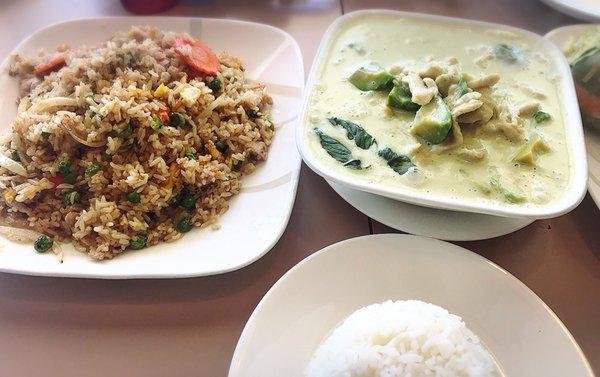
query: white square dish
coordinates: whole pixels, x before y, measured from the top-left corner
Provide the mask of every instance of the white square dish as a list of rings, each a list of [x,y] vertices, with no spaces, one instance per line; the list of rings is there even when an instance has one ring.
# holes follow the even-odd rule
[[[380,10],[369,10],[349,13],[341,17],[333,23],[325,34],[321,43],[307,82],[305,99],[297,129],[297,144],[304,160],[311,169],[328,180],[356,189],[423,206],[460,211],[472,212],[509,217],[534,218],[552,218],[568,212],[577,206],[582,200],[586,190],[587,166],[582,128],[576,97],[568,64],[559,50],[542,37],[530,32],[509,26],[460,19],[403,12]],[[561,99],[559,104],[571,169],[569,183],[563,195],[545,204],[527,205],[513,205],[490,200],[477,200],[438,194],[404,187],[385,184],[378,181],[344,173],[333,168],[322,160],[309,146],[309,110],[311,99],[320,80],[321,71],[328,63],[328,52],[346,25],[359,22],[370,17],[381,17],[410,20],[424,23],[423,33],[426,33],[426,22],[434,22],[452,27],[467,29],[475,33],[481,33],[492,29],[517,35],[529,45],[544,51],[558,75],[557,84]]]
[[[187,32],[192,36],[203,40],[217,52],[226,51],[241,58],[246,69],[246,78],[265,82],[274,101],[273,117],[277,130],[267,161],[261,164],[254,173],[243,178],[243,191],[230,201],[230,208],[218,221],[220,230],[194,229],[179,241],[164,243],[138,251],[128,251],[111,260],[99,262],[76,250],[69,244],[62,245],[64,260],[61,264],[54,255],[38,255],[31,245],[17,243],[1,238],[0,271],[34,275],[115,279],[128,278],[172,278],[211,275],[239,269],[255,261],[271,249],[278,240],[286,227],[295,199],[301,160],[295,147],[294,126],[301,101],[304,82],[304,69],[300,50],[295,40],[282,30],[267,25],[233,20],[163,17],[124,17],[77,20],[53,25],[38,31],[19,44],[12,53],[31,55],[42,49],[51,50],[64,43],[72,47],[99,44],[111,37],[115,32],[128,30],[132,26],[153,26],[166,31]],[[8,75],[8,57],[0,67],[0,84],[3,94],[0,98],[0,133],[7,133],[16,111],[16,101],[18,97],[18,81]]]

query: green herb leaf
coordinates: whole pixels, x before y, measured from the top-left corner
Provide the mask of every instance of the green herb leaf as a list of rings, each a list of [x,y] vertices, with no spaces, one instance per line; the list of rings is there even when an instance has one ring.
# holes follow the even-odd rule
[[[324,150],[331,156],[338,161],[344,164],[346,167],[357,170],[362,169],[362,165],[360,160],[353,158],[351,151],[339,141],[325,134],[319,129],[315,127],[314,132],[320,137],[320,143]]]
[[[400,155],[394,152],[391,148],[387,147],[378,151],[378,155],[387,161],[388,165],[396,172],[401,175],[405,174],[410,168],[415,166],[409,157],[405,155]]]
[[[355,123],[335,117],[332,117],[327,120],[334,126],[339,126],[343,127],[346,131],[347,138],[351,140],[354,140],[356,145],[360,148],[365,150],[370,148],[377,141],[359,125]]]
[[[524,59],[523,53],[517,48],[513,46],[501,43],[494,46],[493,51],[495,57],[507,63],[512,64],[523,61]]]
[[[539,110],[533,115],[533,117],[537,124],[538,123],[546,122],[546,121],[550,120],[551,116],[547,113],[543,111]]]

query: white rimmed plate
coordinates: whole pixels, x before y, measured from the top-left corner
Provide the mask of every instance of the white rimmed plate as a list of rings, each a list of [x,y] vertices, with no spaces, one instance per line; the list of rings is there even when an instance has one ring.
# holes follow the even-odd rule
[[[464,241],[479,240],[497,237],[514,232],[532,223],[535,219],[521,218],[511,218],[464,212],[459,212],[418,206],[362,191],[353,189],[333,182],[328,182],[335,191],[346,201],[361,212],[379,222],[392,228],[411,234],[435,238],[450,241]]]
[[[507,376],[583,377],[593,375],[587,360],[568,331],[556,316],[531,290],[510,274],[484,258],[465,249],[442,241],[409,235],[377,235],[355,238],[334,244],[308,257],[289,271],[271,288],[258,305],[245,326],[234,353],[229,373],[229,377],[301,376],[314,351],[331,330],[352,312],[366,305],[387,300],[417,299],[437,304],[462,317],[466,323],[485,343]]]
[[[549,41],[534,33],[521,29],[505,25],[423,14],[384,10],[364,10],[349,13],[337,19],[329,28],[322,39],[307,82],[305,98],[297,128],[297,139],[298,147],[305,163],[318,174],[331,181],[364,191],[417,205],[457,211],[473,212],[506,217],[537,218],[551,218],[567,213],[576,207],[582,200],[586,192],[587,166],[581,120],[569,67],[563,54]],[[563,113],[566,142],[569,151],[572,169],[571,179],[568,188],[561,197],[546,204],[537,206],[515,205],[491,201],[487,202],[428,193],[424,191],[415,191],[399,186],[395,187],[353,176],[332,168],[323,161],[309,147],[309,135],[306,125],[309,120],[309,103],[323,65],[328,63],[327,53],[337,34],[345,25],[368,17],[386,17],[417,20],[426,23],[422,32],[427,33],[426,22],[436,22],[463,28],[471,28],[474,35],[489,29],[496,29],[518,35],[525,41],[544,50],[559,74],[558,89],[561,93],[563,101],[559,104]]]
[[[583,20],[591,22],[596,22],[600,21],[600,2],[597,0],[540,0],[544,3],[558,11]]]
[[[584,128],[586,145],[588,161],[588,190],[596,204],[600,209],[600,130],[596,130]],[[598,27],[598,24],[582,24],[580,25],[573,25],[557,28],[547,33],[545,37],[555,43],[559,48],[563,48],[570,38],[576,38],[590,28]],[[598,5],[600,13],[600,2]]]
[[[295,146],[294,126],[301,101],[304,78],[303,64],[300,50],[294,39],[282,30],[267,25],[231,20],[188,18],[123,17],[78,20],[57,24],[40,30],[19,44],[13,52],[28,55],[36,53],[41,48],[50,50],[63,43],[73,47],[98,44],[108,39],[114,32],[127,30],[133,25],[148,25],[171,31],[185,32],[204,41],[217,52],[226,51],[240,57],[245,64],[247,77],[267,83],[274,100],[273,117],[278,129],[267,160],[254,173],[243,180],[243,192],[231,201],[230,210],[219,219],[220,230],[194,229],[180,240],[137,251],[127,252],[110,261],[96,262],[84,254],[76,251],[69,245],[63,245],[64,262],[60,264],[54,255],[37,255],[31,245],[16,244],[5,239],[0,239],[3,249],[0,253],[0,271],[36,275],[99,278],[171,278],[217,274],[241,268],[260,258],[274,246],[286,227],[295,197],[301,161]],[[0,133],[6,133],[16,112],[17,81],[8,75],[6,59],[0,68]]]

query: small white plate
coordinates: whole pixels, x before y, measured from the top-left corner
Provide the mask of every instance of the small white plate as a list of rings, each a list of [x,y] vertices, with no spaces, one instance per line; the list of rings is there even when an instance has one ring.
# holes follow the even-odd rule
[[[38,31],[18,45],[13,52],[28,55],[33,54],[42,48],[49,50],[63,43],[73,47],[100,44],[117,31],[125,31],[135,25],[151,25],[167,31],[184,32],[201,39],[218,52],[227,51],[241,58],[245,65],[247,78],[266,82],[274,101],[273,116],[278,129],[267,160],[253,174],[243,179],[243,192],[231,201],[229,210],[219,219],[220,229],[215,231],[208,229],[195,229],[180,240],[172,243],[165,243],[138,251],[129,251],[109,261],[97,262],[68,245],[62,246],[65,253],[64,263],[59,263],[55,256],[36,254],[32,245],[16,244],[2,238],[3,249],[0,253],[0,271],[36,275],[99,278],[171,278],[217,274],[241,268],[260,258],[274,246],[286,227],[295,198],[301,160],[295,146],[294,129],[298,111],[301,104],[304,76],[303,63],[300,50],[294,39],[282,30],[266,25],[230,20],[171,17],[126,17],[77,20],[54,25]],[[0,67],[0,133],[6,133],[16,112],[17,80],[8,76],[7,59]]]
[[[229,372],[229,377],[301,376],[314,351],[333,328],[354,311],[369,304],[391,300],[417,299],[439,305],[462,317],[468,326],[481,338],[498,362],[506,376],[580,377],[593,375],[591,368],[576,342],[554,313],[529,289],[509,273],[482,257],[465,249],[442,241],[409,235],[377,235],[355,238],[334,244],[308,257],[285,274],[262,299],[246,324],[234,353]]]
[[[354,189],[332,182],[328,182],[335,191],[345,200],[359,211],[385,225],[407,233],[451,241],[464,241],[479,240],[497,237],[514,232],[532,223],[535,219],[517,218],[509,218],[465,212],[459,212],[418,206],[398,201],[385,197]]]
[[[547,40],[536,34],[522,29],[504,25],[424,14],[384,10],[364,10],[348,13],[338,18],[328,29],[323,37],[308,78],[303,106],[297,128],[297,144],[304,161],[313,171],[327,179],[363,191],[418,205],[457,211],[481,213],[495,216],[530,218],[553,218],[569,212],[581,202],[586,192],[587,166],[581,120],[572,79],[567,61],[559,49]],[[543,205],[533,206],[507,204],[496,201],[481,201],[411,190],[401,186],[392,186],[353,176],[332,168],[313,152],[309,144],[309,134],[306,125],[309,121],[309,104],[323,66],[329,63],[330,54],[327,54],[338,34],[345,26],[371,17],[380,17],[416,20],[423,23],[423,32],[426,33],[428,24],[434,23],[472,30],[473,34],[484,33],[490,29],[505,31],[519,36],[533,48],[544,51],[552,66],[559,74],[557,89],[562,93],[560,106],[565,122],[565,141],[568,148],[572,169],[571,178],[567,189],[561,197]]]
[[[540,0],[558,11],[579,19],[591,22],[596,22],[600,21],[600,2],[597,0]]]
[[[600,209],[600,131],[587,128],[584,127],[586,146],[588,161],[588,172],[589,176],[588,183],[588,190],[596,204]],[[544,36],[557,45],[561,50],[570,38],[576,38],[587,30],[594,27],[598,27],[598,25],[583,24],[579,25],[572,25],[558,28],[549,32]],[[600,1],[598,4],[598,10],[600,13]]]

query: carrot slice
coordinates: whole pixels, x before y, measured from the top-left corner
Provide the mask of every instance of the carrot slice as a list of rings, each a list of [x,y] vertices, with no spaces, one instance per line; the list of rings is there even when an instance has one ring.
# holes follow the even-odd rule
[[[63,55],[55,55],[55,56],[42,63],[35,67],[34,73],[39,76],[44,75],[61,67],[65,64],[65,59]]]
[[[161,121],[164,125],[168,125],[169,121],[169,110],[164,108],[160,108],[162,109],[157,110],[156,114]]]
[[[219,59],[209,47],[199,40],[188,38],[183,36],[179,36],[175,38],[174,48],[177,54],[182,58],[185,63],[196,71],[205,75],[214,76],[221,70]]]

